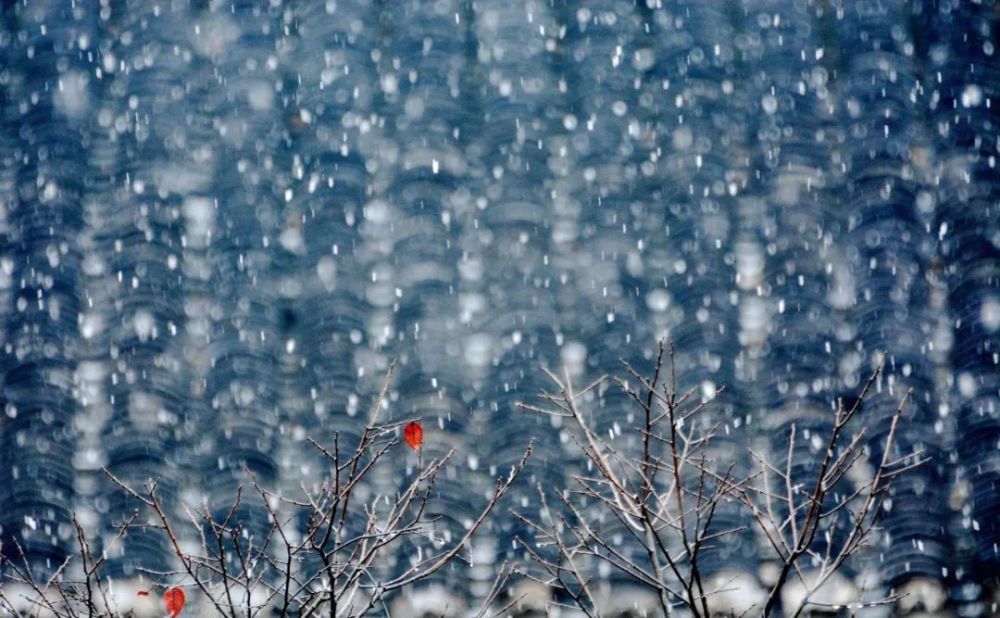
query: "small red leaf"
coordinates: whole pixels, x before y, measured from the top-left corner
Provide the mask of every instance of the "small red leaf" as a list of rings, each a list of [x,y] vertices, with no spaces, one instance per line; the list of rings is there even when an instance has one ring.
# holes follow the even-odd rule
[[[146,597],[150,595],[150,592],[145,590],[141,590],[137,592],[137,596],[139,596]]]
[[[420,449],[423,441],[423,429],[421,424],[416,421],[411,421],[404,426],[403,433],[404,439],[411,448],[415,450]]]
[[[182,589],[175,587],[167,589],[164,593],[164,601],[168,612],[171,618],[176,618],[181,612],[185,603],[185,595]]]

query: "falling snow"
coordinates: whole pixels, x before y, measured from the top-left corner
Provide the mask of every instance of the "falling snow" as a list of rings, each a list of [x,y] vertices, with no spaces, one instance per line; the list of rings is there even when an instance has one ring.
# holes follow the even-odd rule
[[[496,478],[506,476],[532,438],[538,450],[503,510],[539,511],[537,487],[560,488],[587,465],[559,422],[516,409],[549,385],[541,368],[554,369],[582,385],[630,365],[649,368],[659,338],[677,345],[677,381],[713,406],[735,466],[749,466],[748,446],[783,453],[789,426],[804,432],[805,475],[837,403],[853,397],[880,360],[886,369],[864,411],[874,445],[905,392],[914,393],[894,457],[920,452],[931,461],[895,486],[874,551],[849,566],[848,578],[873,573],[886,589],[926,578],[942,598],[963,616],[988,615],[1000,562],[1000,127],[998,44],[1000,13],[991,0],[961,2],[728,0],[521,0],[40,2],[5,2],[0,40],[0,377],[0,540],[7,549],[17,539],[40,572],[52,572],[76,543],[72,511],[101,546],[131,507],[101,469],[138,486],[156,478],[173,506],[226,511],[246,468],[271,487],[293,489],[322,479],[324,462],[305,440],[311,435],[357,437],[391,360],[398,364],[386,410],[392,419],[422,418],[423,451],[457,450],[437,484],[441,538],[461,537]],[[463,599],[486,593],[494,564],[524,557],[514,538],[531,538],[523,522],[501,514],[470,550],[470,563],[443,571],[435,582]],[[107,557],[113,577],[133,578],[174,565],[165,539],[136,533]],[[609,445],[636,439],[628,399],[611,386],[588,393],[584,403]],[[705,558],[707,572],[731,571],[750,588],[762,572],[749,531]],[[264,536],[268,525],[260,512],[243,533]],[[747,515],[726,511],[719,525],[743,526]],[[395,479],[382,477],[370,491],[393,493]],[[411,470],[417,456],[399,451],[400,469]]]

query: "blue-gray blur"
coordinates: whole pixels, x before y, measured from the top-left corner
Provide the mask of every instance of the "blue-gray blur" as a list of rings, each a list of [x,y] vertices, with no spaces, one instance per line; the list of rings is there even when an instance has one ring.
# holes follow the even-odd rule
[[[392,414],[425,418],[428,456],[454,445],[460,454],[439,484],[438,514],[457,530],[533,436],[538,452],[512,506],[538,510],[535,485],[563,485],[571,467],[559,426],[513,408],[547,385],[538,367],[565,367],[581,381],[619,370],[619,357],[647,367],[658,337],[676,340],[680,383],[708,393],[725,384],[714,410],[727,424],[718,452],[737,461],[749,440],[768,441],[781,453],[789,426],[822,433],[835,401],[855,393],[883,351],[888,353],[885,378],[864,411],[876,445],[902,393],[915,393],[896,455],[923,450],[932,462],[897,485],[873,562],[889,584],[924,575],[945,583],[957,600],[969,600],[1000,568],[1000,105],[1000,6],[995,1],[621,0],[300,0],[6,0],[0,34],[0,376],[0,538],[19,539],[39,569],[56,567],[71,548],[70,511],[78,511],[89,531],[105,535],[131,506],[100,474],[102,465],[135,485],[156,477],[167,502],[227,508],[244,465],[270,486],[314,478],[319,464],[303,445],[308,433],[358,435],[365,407],[392,357],[399,359]],[[134,533],[111,565],[122,576],[169,565],[169,550],[156,534]],[[592,402],[597,421],[609,436],[628,435],[627,400],[609,387]],[[705,560],[754,570],[755,538],[743,534]],[[511,539],[528,531],[503,516],[487,531],[493,559],[519,554]],[[472,569],[448,576],[453,585],[479,590],[488,574]],[[808,475],[819,442],[802,440],[798,474]],[[734,510],[719,513],[721,527],[744,523]]]

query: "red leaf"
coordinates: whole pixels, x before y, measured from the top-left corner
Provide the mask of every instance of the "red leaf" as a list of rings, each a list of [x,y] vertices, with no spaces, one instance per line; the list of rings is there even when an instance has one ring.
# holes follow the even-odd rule
[[[137,596],[139,596],[146,597],[150,595],[150,592],[145,590],[141,590],[137,592]]]
[[[164,593],[164,601],[168,612],[171,618],[176,618],[181,612],[185,603],[185,594],[182,589],[175,587],[167,589]]]
[[[423,441],[423,429],[421,424],[416,421],[411,421],[404,426],[403,433],[404,439],[411,448],[415,450],[420,449]]]

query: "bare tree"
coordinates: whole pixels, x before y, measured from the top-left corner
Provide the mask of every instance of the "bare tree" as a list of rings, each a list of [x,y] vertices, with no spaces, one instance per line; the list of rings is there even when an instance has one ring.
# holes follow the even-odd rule
[[[903,397],[891,418],[888,432],[881,444],[880,457],[871,473],[864,478],[845,497],[834,494],[835,487],[852,471],[859,472],[863,467],[869,429],[863,426],[853,431],[850,425],[882,372],[881,364],[871,375],[858,397],[848,409],[839,400],[816,474],[807,483],[795,482],[792,472],[797,435],[794,423],[789,430],[787,451],[783,461],[777,466],[761,453],[751,450],[750,454],[760,469],[753,482],[739,487],[739,498],[748,507],[759,530],[766,539],[780,566],[779,572],[769,591],[763,614],[771,615],[787,583],[794,578],[802,587],[803,593],[795,608],[785,608],[785,614],[797,617],[808,607],[814,594],[853,556],[870,543],[894,478],[926,462],[919,452],[892,459],[897,429],[910,393]],[[816,549],[815,542],[822,529],[826,531],[822,551]],[[802,567],[802,558],[809,558],[809,571]],[[874,603],[895,602],[895,596]]]
[[[5,573],[0,582],[0,610],[11,615],[37,615],[41,613],[72,618],[108,615],[113,605],[107,580],[101,580],[101,569],[107,558],[107,551],[95,555],[82,525],[74,513],[71,517],[77,545],[75,550],[43,581],[36,575],[26,552],[15,539],[12,552],[0,544],[0,569]],[[134,524],[138,514],[134,514],[116,526],[116,533],[109,543],[107,549],[113,548]],[[66,575],[72,568],[80,574],[78,578]]]
[[[608,380],[604,376],[578,392],[568,377],[548,373],[556,392],[540,394],[543,405],[519,404],[525,412],[561,417],[581,452],[587,473],[575,474],[570,488],[538,488],[542,506],[538,516],[515,513],[534,533],[535,538],[519,540],[538,571],[523,573],[564,591],[574,606],[590,617],[602,614],[593,589],[600,564],[655,593],[661,614],[668,615],[681,606],[696,618],[718,613],[709,601],[733,582],[710,582],[704,568],[705,556],[732,535],[744,533],[745,528],[714,525],[720,509],[745,509],[743,520],[757,524],[781,569],[764,602],[751,611],[772,616],[785,586],[794,578],[806,589],[795,607],[782,609],[789,615],[800,616],[821,586],[870,540],[893,478],[923,462],[913,457],[893,460],[889,455],[904,406],[901,402],[882,446],[884,454],[870,477],[842,498],[832,488],[852,470],[856,476],[859,460],[865,455],[866,433],[864,427],[847,437],[850,424],[881,371],[876,369],[853,407],[837,409],[816,476],[804,485],[792,482],[791,471],[796,435],[792,426],[786,460],[776,466],[767,455],[748,449],[756,468],[737,477],[734,462],[721,461],[713,449],[722,421],[712,419],[711,397],[695,397],[696,389],[678,391],[674,348],[671,344],[668,359],[662,341],[650,376],[645,376],[623,361],[627,379],[614,379],[640,413],[640,424],[632,428],[641,447],[635,454],[603,439],[588,413],[581,409],[582,397]],[[817,533],[835,525],[847,529],[842,542],[827,542],[821,554],[815,548]],[[806,570],[801,562],[804,557],[820,566]]]
[[[259,615],[358,616],[383,606],[389,595],[429,578],[455,560],[463,560],[471,542],[524,469],[533,449],[530,444],[504,477],[497,479],[493,492],[460,537],[447,542],[434,536],[433,518],[425,514],[435,499],[435,480],[452,457],[453,451],[421,463],[393,495],[379,495],[368,485],[381,466],[395,466],[386,455],[399,444],[400,422],[384,422],[381,417],[391,377],[391,367],[358,442],[351,450],[345,449],[336,433],[329,445],[308,439],[329,466],[330,474],[314,491],[302,486],[298,495],[287,495],[264,487],[250,470],[224,517],[215,516],[209,508],[184,509],[185,517],[177,520],[161,500],[155,480],[135,488],[105,470],[109,479],[136,501],[138,511],[120,527],[119,538],[135,527],[151,528],[165,534],[179,567],[167,572],[144,571],[157,590],[175,586],[189,589],[220,616],[251,618]],[[99,573],[105,557],[94,558],[82,528],[77,524],[79,551],[43,583],[36,582],[21,551],[21,561],[8,563],[16,581],[26,586],[33,614],[46,613],[66,617],[120,615]],[[421,557],[400,572],[389,572],[383,567],[404,541],[421,547]],[[262,538],[253,537],[243,512],[249,501],[261,504],[269,524]],[[511,565],[504,563],[478,615],[485,615],[510,575]],[[79,557],[85,579],[74,583],[63,577],[68,562]],[[6,590],[0,586],[0,603],[16,615],[18,602],[5,596]],[[197,543],[186,542],[182,530],[188,522],[197,532]]]

